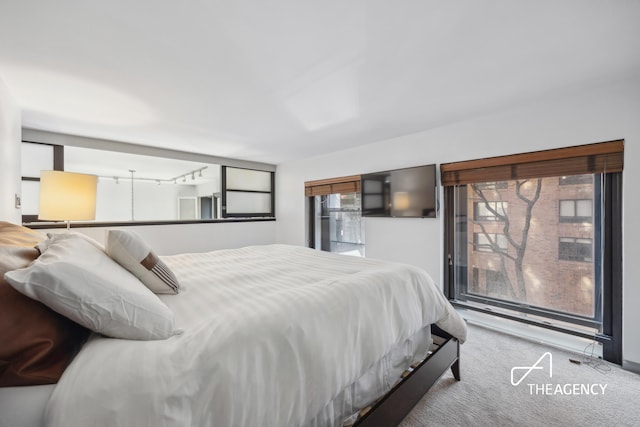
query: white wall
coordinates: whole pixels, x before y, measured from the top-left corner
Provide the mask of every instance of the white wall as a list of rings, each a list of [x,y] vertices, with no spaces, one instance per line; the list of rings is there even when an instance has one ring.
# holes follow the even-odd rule
[[[620,139],[625,138],[625,167],[623,175],[624,288],[623,327],[623,358],[633,363],[640,363],[640,336],[636,329],[640,321],[640,262],[640,221],[635,220],[640,209],[640,199],[636,197],[636,183],[640,181],[640,80],[637,79],[600,86],[573,96],[560,96],[523,107],[444,126],[428,131],[374,143],[318,157],[278,165],[277,178],[277,242],[306,245],[305,229],[306,225],[304,189],[304,181],[426,164],[458,161]],[[442,279],[443,220],[441,211],[438,219],[397,219],[391,218],[365,219],[366,255],[372,257],[408,262],[425,268],[437,281]]]
[[[0,77],[0,220],[17,223],[21,222],[21,211],[15,207],[15,195],[21,195],[21,112],[11,95],[6,85]]]
[[[202,184],[197,185],[197,196],[202,197],[210,197],[215,194],[221,192],[221,187],[220,178],[215,177],[208,181]]]
[[[189,252],[203,252],[218,249],[242,247],[242,246],[274,243],[276,226],[274,221],[263,221],[259,222],[241,222],[185,224],[146,226],[131,226],[126,228],[140,234],[154,249],[160,255],[168,255]],[[0,77],[0,220],[21,224],[21,210],[14,207],[14,195],[21,192],[21,111],[11,96],[7,87]],[[145,153],[141,147],[134,147],[141,154],[158,153],[166,157],[174,153],[179,158],[189,160],[200,159],[196,154],[150,149]],[[74,227],[73,230],[85,233],[99,241],[104,242],[105,227]],[[184,187],[175,194],[175,199],[184,193],[191,196],[196,196],[196,186]],[[153,184],[149,188],[139,192],[141,196],[159,196],[151,193],[151,190],[160,191],[157,185]],[[254,162],[229,161],[240,167],[256,167]],[[138,204],[152,206],[142,198],[135,206],[138,213]],[[177,215],[175,201],[171,200],[171,210]],[[38,140],[39,131],[31,131],[34,140]],[[62,229],[42,230],[42,232],[60,232]],[[139,215],[151,215],[148,211],[140,211]],[[95,140],[96,147],[103,141]],[[65,142],[63,138],[52,142]],[[273,166],[267,164],[266,168],[272,170]],[[212,158],[210,155],[202,158]]]
[[[173,220],[179,220],[179,197],[195,197],[197,193],[195,185],[166,184],[158,185],[152,182],[134,181],[134,217],[136,221]],[[112,178],[101,178],[98,183],[98,190],[96,204],[96,221],[127,221],[131,219],[131,180],[121,180],[118,184]]]
[[[236,248],[251,245],[271,244],[275,242],[276,221],[259,221],[257,222],[201,223],[187,224],[145,225],[121,227],[77,227],[72,225],[71,230],[85,234],[104,244],[106,230],[122,228],[139,234],[151,247],[159,255],[170,255],[182,253],[208,252],[214,250]],[[66,230],[57,228],[38,230],[44,233],[51,232],[55,233],[66,232]]]

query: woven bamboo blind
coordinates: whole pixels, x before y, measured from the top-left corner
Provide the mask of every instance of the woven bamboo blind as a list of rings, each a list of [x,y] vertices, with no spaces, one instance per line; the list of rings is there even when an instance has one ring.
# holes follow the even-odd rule
[[[341,193],[360,192],[360,175],[349,176],[305,182],[305,195],[309,197],[320,195],[325,195],[337,193]]]
[[[624,151],[624,140],[612,141],[578,146],[511,155],[444,164],[440,165],[442,186],[449,186],[474,183],[555,176],[575,175],[596,173],[619,172],[623,171]]]

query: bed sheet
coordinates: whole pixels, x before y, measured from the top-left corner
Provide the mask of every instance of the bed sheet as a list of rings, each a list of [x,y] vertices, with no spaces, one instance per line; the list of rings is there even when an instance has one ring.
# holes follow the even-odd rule
[[[55,387],[55,383],[46,385],[27,386],[17,387],[4,387],[0,388],[0,427],[40,427],[43,423],[45,409],[47,402]]]
[[[176,324],[185,332],[162,341],[130,341],[93,336],[66,371],[50,399],[45,416],[47,426],[210,426],[276,426],[337,425],[344,415],[324,410],[344,389],[360,378],[395,346],[404,342],[432,322],[464,342],[466,335],[465,324],[424,271],[407,265],[338,255],[288,245],[268,245],[198,254],[182,254],[163,258],[179,279],[185,291],[178,295],[160,297],[176,314]]]

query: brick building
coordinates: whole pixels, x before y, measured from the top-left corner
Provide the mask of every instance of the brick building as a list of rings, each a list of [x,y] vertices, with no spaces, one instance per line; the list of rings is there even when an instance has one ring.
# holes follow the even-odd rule
[[[496,298],[592,318],[595,312],[595,273],[594,252],[599,240],[594,227],[594,175],[579,175],[575,176],[544,178],[540,179],[539,197],[532,206],[529,222],[527,219],[527,204],[523,199],[531,200],[535,197],[538,180],[534,178],[521,185],[519,197],[516,187],[516,181],[506,181],[470,186],[467,194],[469,205],[473,210],[468,219],[468,237],[469,293]],[[516,261],[523,242],[523,234],[528,222],[529,227],[523,249],[521,276],[524,282],[524,293],[518,291]]]

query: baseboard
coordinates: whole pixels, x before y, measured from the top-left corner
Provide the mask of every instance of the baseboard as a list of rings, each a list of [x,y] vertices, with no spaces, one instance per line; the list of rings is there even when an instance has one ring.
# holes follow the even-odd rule
[[[637,374],[640,374],[640,363],[631,361],[623,360],[622,364],[622,368],[628,371],[633,372]]]

